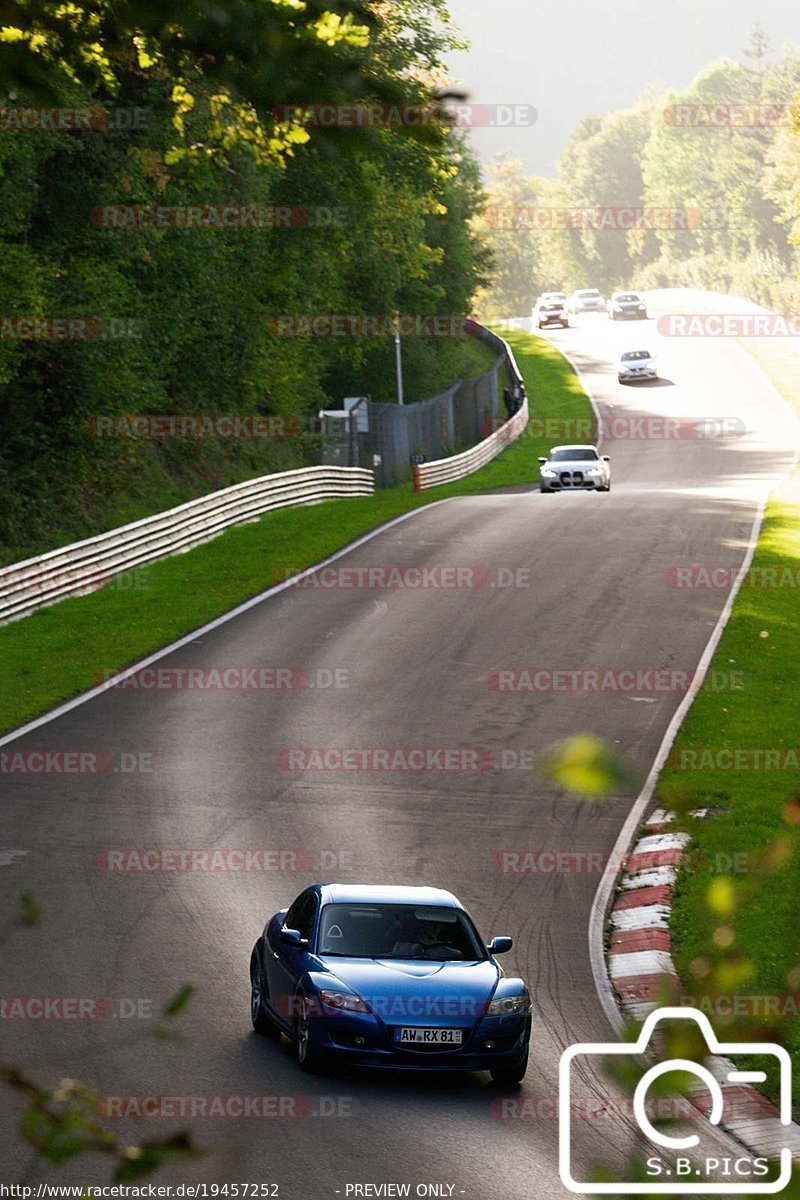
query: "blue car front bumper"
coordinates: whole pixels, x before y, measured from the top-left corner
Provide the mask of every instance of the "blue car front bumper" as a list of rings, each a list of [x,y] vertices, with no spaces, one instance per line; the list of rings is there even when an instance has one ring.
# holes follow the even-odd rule
[[[530,1014],[481,1018],[473,1027],[453,1026],[464,1030],[462,1045],[449,1047],[399,1045],[395,1040],[396,1027],[368,1014],[343,1013],[332,1017],[318,1016],[312,1020],[311,1035],[315,1050],[342,1063],[379,1068],[451,1071],[481,1071],[516,1066],[525,1056],[530,1035]]]

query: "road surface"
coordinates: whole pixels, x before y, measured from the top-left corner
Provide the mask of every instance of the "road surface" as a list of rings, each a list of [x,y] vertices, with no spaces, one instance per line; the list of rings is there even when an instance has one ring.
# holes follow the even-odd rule
[[[191,1125],[209,1152],[204,1159],[160,1172],[163,1182],[276,1182],[284,1200],[332,1198],[359,1183],[445,1183],[458,1196],[548,1199],[568,1195],[558,1179],[555,1102],[559,1053],[573,1041],[609,1038],[589,967],[587,925],[601,857],[609,852],[633,800],[629,794],[590,803],[559,792],[529,762],[562,737],[588,730],[608,740],[643,778],[683,692],[501,692],[489,686],[493,670],[694,670],[726,599],[725,590],[678,590],[667,583],[678,564],[738,565],[743,559],[761,496],[791,463],[793,441],[785,408],[744,354],[721,340],[659,337],[655,321],[614,325],[602,316],[586,316],[573,329],[546,334],[578,362],[604,416],[739,419],[750,432],[729,438],[621,438],[605,443],[615,471],[612,493],[543,496],[528,488],[446,502],[393,527],[341,560],[336,567],[470,567],[477,586],[446,589],[303,588],[281,593],[160,662],[165,668],[298,668],[317,686],[286,691],[112,690],[5,746],[5,751],[81,751],[110,755],[116,768],[97,775],[7,775],[2,782],[0,882],[5,899],[2,952],[4,997],[104,997],[140,1017],[3,1021],[3,1055],[45,1083],[76,1076],[109,1097],[282,1097],[282,1118],[153,1118],[152,1135]],[[433,884],[461,896],[486,936],[513,934],[516,946],[503,964],[529,979],[536,1005],[531,1066],[521,1091],[504,1096],[485,1077],[303,1076],[287,1047],[250,1033],[247,972],[250,948],[266,917],[317,878]],[[496,765],[480,771],[288,770],[287,750],[331,748],[370,750],[388,747],[489,751]],[[282,870],[122,873],[103,869],[105,851],[123,848],[286,850]],[[55,1170],[35,1165],[14,1131],[18,1103],[4,1095],[0,1180],[108,1181],[108,1164],[95,1157]],[[577,1171],[631,1148],[628,1121],[582,1121],[576,1135]],[[620,387],[613,362],[621,349],[654,349],[665,381],[660,386]],[[580,872],[503,873],[496,856],[526,851],[580,853]],[[199,991],[179,1024],[188,1041],[179,1046],[154,1037],[150,1018],[190,978]],[[43,922],[23,928],[12,915],[24,890],[42,904]]]

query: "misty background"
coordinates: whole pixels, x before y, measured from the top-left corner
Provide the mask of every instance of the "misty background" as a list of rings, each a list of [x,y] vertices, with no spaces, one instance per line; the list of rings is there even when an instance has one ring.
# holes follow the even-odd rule
[[[683,88],[710,62],[724,56],[746,63],[742,52],[758,19],[778,56],[788,43],[800,41],[800,4],[793,0],[669,0],[558,0],[544,4],[539,0],[455,0],[450,9],[456,25],[472,45],[468,52],[450,54],[451,71],[476,103],[532,104],[538,110],[537,124],[528,128],[474,130],[472,142],[483,164],[502,151],[522,159],[530,174],[552,175],[572,129],[586,114],[601,114],[631,106],[647,86]]]

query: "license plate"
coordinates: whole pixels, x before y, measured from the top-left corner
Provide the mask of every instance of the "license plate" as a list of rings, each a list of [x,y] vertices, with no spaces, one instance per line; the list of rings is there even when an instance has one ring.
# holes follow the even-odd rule
[[[444,1046],[461,1045],[463,1040],[463,1031],[459,1029],[444,1029],[411,1027],[412,1028],[398,1028],[395,1033],[395,1041],[401,1045],[440,1045]]]

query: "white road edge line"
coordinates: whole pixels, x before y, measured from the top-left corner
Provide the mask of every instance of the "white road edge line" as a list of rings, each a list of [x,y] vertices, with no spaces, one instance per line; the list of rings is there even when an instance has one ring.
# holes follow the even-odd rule
[[[591,908],[588,931],[590,962],[598,996],[609,1023],[619,1037],[624,1027],[624,1021],[613,992],[606,969],[604,939],[606,917],[615,883],[620,871],[619,864],[627,858],[634,837],[654,793],[658,778],[682,723],[700,688],[702,679],[716,651],[744,579],[752,564],[763,523],[767,503],[772,492],[790,477],[800,457],[800,444],[796,443],[794,460],[783,476],[773,484],[760,500],[752,528],[745,558],[722,611],[707,644],[690,687],[670,722],[645,783],[621,830],[602,876]],[[797,414],[754,357],[737,344],[737,349],[762,376],[767,387],[786,408],[792,417],[797,435]]]
[[[603,420],[598,403],[589,385],[583,369],[576,361],[570,352],[555,346],[571,366],[588,398],[596,420],[597,436],[596,445],[598,449],[602,449],[604,438]]]
[[[342,548],[329,557],[255,596],[186,635],[154,652],[143,659],[117,672],[105,682],[92,688],[57,706],[46,713],[0,737],[0,748],[17,739],[58,718],[111,689],[115,682],[133,675],[170,654],[193,642],[202,636],[225,624],[338,560],[388,530],[435,507],[457,500],[462,497],[447,497],[424,504],[381,525]]]

